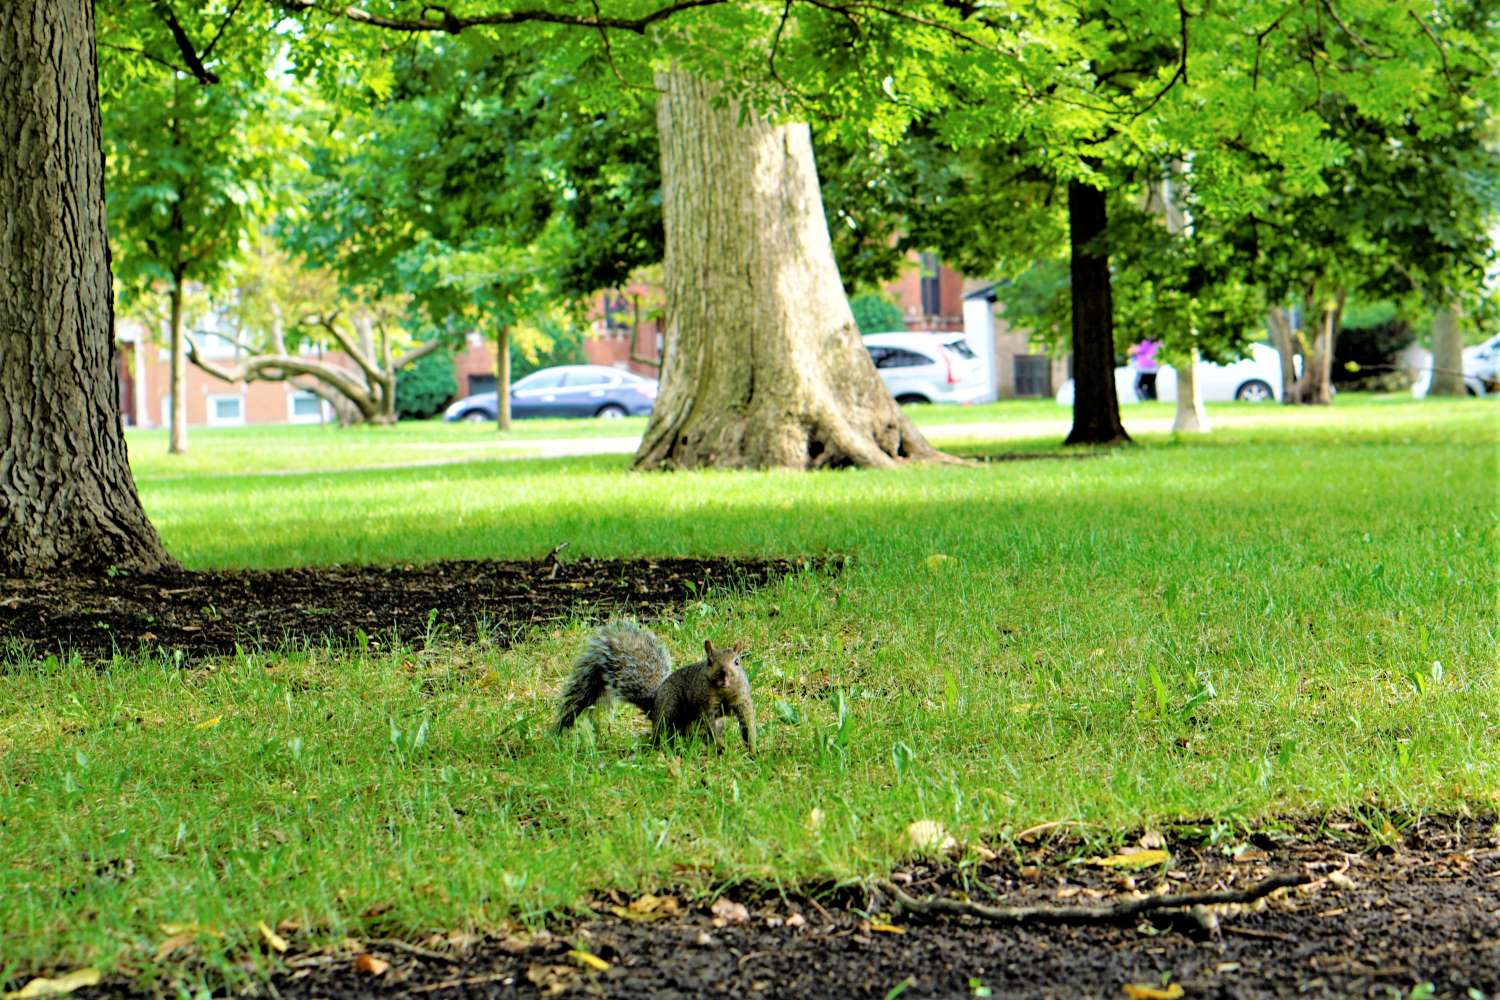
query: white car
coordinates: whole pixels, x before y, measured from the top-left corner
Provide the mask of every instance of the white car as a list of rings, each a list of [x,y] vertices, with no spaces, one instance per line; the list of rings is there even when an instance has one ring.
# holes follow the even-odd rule
[[[1253,344],[1250,348],[1250,357],[1224,365],[1200,363],[1197,371],[1201,394],[1204,402],[1255,402],[1280,401],[1282,393],[1282,376],[1280,358],[1275,349],[1265,344]],[[1135,390],[1137,372],[1132,366],[1122,366],[1115,369],[1116,391],[1120,404],[1140,402]],[[1177,372],[1169,365],[1162,365],[1158,371],[1156,383],[1157,397],[1160,401],[1175,402],[1177,398]],[[1074,382],[1069,378],[1056,395],[1059,405],[1072,405],[1074,398]]]
[[[898,403],[972,403],[985,397],[987,388],[983,364],[960,332],[891,332],[865,335],[863,341],[883,381]]]
[[[1469,395],[1484,396],[1500,392],[1500,334],[1478,345],[1465,348],[1462,353],[1463,382]],[[1411,389],[1414,398],[1426,398],[1432,376],[1430,354],[1428,362]]]

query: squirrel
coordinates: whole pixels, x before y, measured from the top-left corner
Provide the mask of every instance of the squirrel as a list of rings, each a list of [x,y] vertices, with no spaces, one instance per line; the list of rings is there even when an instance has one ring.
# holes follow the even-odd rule
[[[739,662],[746,652],[740,645],[730,649],[715,648],[709,640],[704,643],[705,659],[673,671],[670,652],[656,635],[632,622],[615,619],[602,626],[589,637],[563,689],[555,731],[559,733],[573,725],[580,714],[608,695],[627,701],[645,713],[652,723],[652,745],[659,745],[664,738],[687,733],[700,725],[707,730],[719,752],[723,750],[722,736],[726,716],[734,714],[749,752],[755,754],[755,716],[748,679]]]

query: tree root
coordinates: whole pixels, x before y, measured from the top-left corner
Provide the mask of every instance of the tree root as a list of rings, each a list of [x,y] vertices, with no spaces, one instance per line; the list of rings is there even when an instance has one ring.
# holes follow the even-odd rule
[[[887,880],[876,880],[873,885],[893,899],[896,912],[920,917],[942,914],[973,917],[996,923],[1013,926],[1027,924],[1095,925],[1127,922],[1143,913],[1161,910],[1186,910],[1198,906],[1254,902],[1280,889],[1311,883],[1312,877],[1304,874],[1278,874],[1241,890],[1148,896],[1107,906],[994,906],[942,897],[915,898]]]

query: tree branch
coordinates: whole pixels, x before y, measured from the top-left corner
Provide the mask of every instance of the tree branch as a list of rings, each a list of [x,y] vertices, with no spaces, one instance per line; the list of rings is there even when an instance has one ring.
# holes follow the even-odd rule
[[[309,376],[332,387],[364,411],[372,402],[369,394],[343,371],[334,366],[289,355],[264,354],[251,356],[243,363],[234,367],[221,366],[204,358],[191,334],[184,334],[190,362],[212,376],[226,382],[283,381],[299,375]]]
[[[175,73],[188,73],[189,71],[184,67],[139,48],[120,45],[104,41],[98,42],[99,47],[133,55],[141,57],[168,69]]]
[[[1141,107],[1132,112],[1131,118],[1138,117],[1155,107],[1178,82],[1188,85],[1189,34],[1188,22],[1190,17],[1182,0],[1177,0],[1180,40],[1178,61],[1172,75],[1160,89]]]
[[[1006,925],[1040,924],[1092,925],[1126,922],[1143,913],[1159,910],[1181,910],[1198,906],[1252,902],[1280,889],[1311,883],[1312,877],[1302,874],[1280,874],[1251,885],[1244,890],[1162,895],[1132,899],[1108,906],[994,906],[940,897],[917,899],[887,880],[878,880],[873,884],[895,900],[895,910],[918,916],[941,914],[974,917]]]
[[[402,355],[392,362],[391,370],[392,374],[444,347],[442,340],[431,340]]]
[[[210,58],[216,46],[223,36],[230,23],[243,4],[245,0],[234,0],[234,2],[217,29],[214,36],[205,47],[201,55],[202,59],[206,60]]]
[[[152,7],[164,20],[187,66],[189,72],[203,85],[217,84],[220,80],[219,76],[204,66],[190,38],[176,16],[168,0],[155,0]]]
[[[1422,29],[1434,46],[1440,58],[1442,70],[1451,91],[1456,95],[1461,92],[1452,75],[1445,48],[1436,34],[1423,18],[1413,10],[1409,10],[1408,14]]]
[[[1381,53],[1369,42],[1351,28],[1339,15],[1330,0],[1320,0],[1320,5],[1334,22],[1350,39],[1358,49],[1372,58],[1381,60],[1395,58],[1395,53]]]
[[[373,14],[355,6],[309,0],[267,0],[274,5],[296,13],[315,12],[391,30],[407,32],[442,32],[454,34],[469,28],[530,22],[628,31],[643,35],[649,26],[685,10],[726,4],[730,0],[678,0],[636,18],[578,15],[538,9],[502,11],[472,16],[455,15],[445,7],[430,4],[422,9],[424,15],[429,11],[438,13],[440,18],[404,18]]]
[[[383,379],[383,374],[373,361],[362,352],[345,333],[338,329],[336,322],[339,313],[326,317],[320,316],[312,319],[332,336],[346,355],[355,361],[372,385]]]

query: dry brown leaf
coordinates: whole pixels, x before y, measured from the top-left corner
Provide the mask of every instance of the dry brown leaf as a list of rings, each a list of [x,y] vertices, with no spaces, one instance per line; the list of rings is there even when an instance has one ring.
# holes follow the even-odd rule
[[[726,924],[738,924],[747,922],[749,918],[749,911],[744,905],[722,897],[714,901],[710,908],[711,913]]]
[[[102,977],[97,969],[89,967],[76,970],[56,978],[39,977],[32,980],[19,990],[4,994],[5,1000],[30,1000],[34,998],[56,996],[70,993],[82,988],[97,985]]]
[[[1237,863],[1247,863],[1267,861],[1270,855],[1264,850],[1247,845],[1242,845],[1232,853],[1232,862]]]
[[[954,838],[948,834],[941,822],[929,819],[915,820],[906,827],[905,834],[908,848],[918,854],[944,854],[956,849],[957,844]]]
[[[1356,882],[1343,873],[1338,871],[1328,874],[1326,879],[1327,883],[1341,890],[1353,890],[1356,886]]]
[[[648,893],[638,898],[625,907],[615,906],[610,909],[620,918],[646,922],[661,920],[679,916],[682,911],[680,903],[674,896],[658,896]]]
[[[288,944],[285,939],[271,929],[264,920],[258,923],[258,929],[266,943],[270,948],[278,953],[285,953],[288,949]]]
[[[591,969],[601,972],[606,971],[609,967],[609,963],[590,952],[580,949],[573,949],[567,953],[570,958]]]
[[[390,963],[376,955],[361,952],[353,958],[353,967],[355,972],[376,977],[383,975],[390,968]]]
[[[448,946],[460,952],[467,951],[482,940],[480,935],[468,931],[458,930],[453,930],[446,935],[446,942]]]
[[[162,941],[154,955],[154,961],[159,962],[182,948],[192,944],[196,939],[196,930],[186,930],[174,934]]]
[[[546,996],[553,996],[568,991],[578,982],[579,975],[578,970],[570,966],[558,965],[531,964],[528,968],[526,978]]]
[[[1111,856],[1089,859],[1089,863],[1102,867],[1139,869],[1165,863],[1171,860],[1171,855],[1165,850],[1156,849],[1154,850],[1126,850]]]

